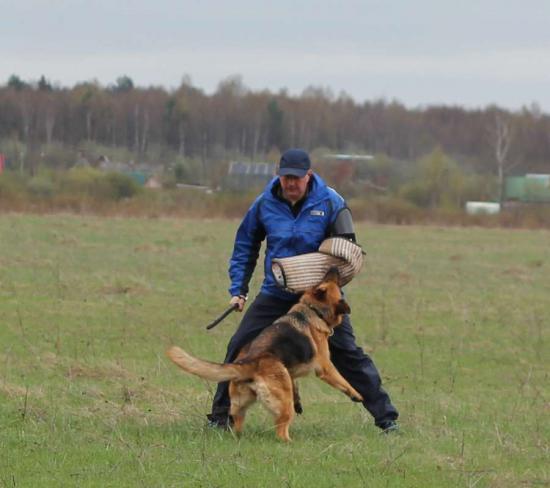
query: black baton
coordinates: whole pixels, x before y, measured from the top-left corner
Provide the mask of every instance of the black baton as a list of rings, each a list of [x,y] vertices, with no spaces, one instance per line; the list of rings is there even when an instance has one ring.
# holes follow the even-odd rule
[[[207,330],[211,329],[221,322],[224,319],[232,312],[238,309],[239,305],[236,303],[232,305],[226,310],[216,319],[208,325],[206,327]]]

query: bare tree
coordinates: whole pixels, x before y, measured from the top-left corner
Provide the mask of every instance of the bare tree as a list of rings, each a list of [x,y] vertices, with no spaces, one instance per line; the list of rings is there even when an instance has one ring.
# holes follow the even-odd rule
[[[423,157],[439,145],[446,154],[459,156],[459,162],[477,171],[498,176],[500,201],[505,198],[505,180],[512,168],[521,166],[523,172],[547,173],[550,154],[550,115],[535,104],[514,113],[494,106],[481,110],[470,110],[446,105],[409,109],[398,102],[382,99],[358,103],[344,93],[337,98],[324,88],[310,87],[297,97],[283,90],[278,93],[250,90],[235,76],[222,81],[214,94],[206,94],[186,77],[175,91],[158,87],[138,88],[127,75],[117,79],[116,85],[102,86],[96,81],[81,82],[70,88],[53,87],[43,76],[38,83],[26,82],[14,75],[4,85],[0,83],[0,140],[16,138],[26,146],[32,138],[38,146],[56,141],[69,147],[88,141],[103,145],[120,146],[150,158],[153,149],[166,147],[182,156],[206,161],[246,156],[261,160],[272,148],[303,147],[311,150],[322,147],[350,152],[365,151],[385,154],[397,161],[411,161]]]
[[[145,109],[143,116],[142,141],[141,139],[140,155],[141,154],[145,154],[147,150],[148,145],[149,133],[149,113],[147,109]]]
[[[136,154],[139,153],[140,144],[139,127],[140,106],[136,103],[134,107],[134,151]]]
[[[497,112],[495,114],[495,124],[490,130],[492,146],[494,150],[494,154],[497,167],[498,195],[498,199],[499,203],[502,203],[504,196],[504,179],[506,174],[514,165],[508,163],[508,155],[512,138],[510,126],[503,113]]]
[[[51,144],[53,139],[53,130],[55,125],[56,117],[53,107],[48,107],[46,112],[45,119],[46,140],[46,144]]]

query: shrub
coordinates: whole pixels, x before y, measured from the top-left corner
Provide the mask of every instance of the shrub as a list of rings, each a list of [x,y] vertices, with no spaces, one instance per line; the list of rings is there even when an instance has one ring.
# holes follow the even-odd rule
[[[33,177],[28,181],[27,186],[28,191],[32,196],[40,198],[49,198],[55,193],[56,187],[54,182],[52,178],[49,174],[45,173],[41,173]]]
[[[428,208],[432,200],[432,191],[426,183],[422,181],[411,181],[402,186],[399,192],[399,197],[419,207]]]
[[[141,188],[134,179],[128,175],[114,172],[104,173],[99,170],[89,167],[79,167],[72,169],[64,174],[62,178],[61,186],[63,194],[70,195],[87,196],[95,200],[118,201],[126,198],[130,198],[139,193]]]
[[[100,194],[105,198],[117,201],[123,199],[132,197],[140,191],[140,187],[130,176],[119,173],[111,172],[104,175],[101,181]]]
[[[41,146],[41,163],[50,168],[65,169],[73,165],[77,158],[77,152],[73,149],[58,143],[51,143],[53,144]]]
[[[15,138],[10,138],[0,139],[0,153],[2,153],[6,156],[7,160],[7,166],[13,170],[20,167],[25,155],[27,151],[27,146],[21,142],[21,141],[14,137]]]
[[[24,198],[26,190],[25,179],[18,173],[10,171],[4,171],[0,176],[0,200],[9,201],[18,198]]]
[[[177,162],[175,165],[174,169],[174,173],[175,181],[178,183],[184,182],[187,178],[188,176],[188,172],[183,162]]]
[[[104,175],[98,170],[88,167],[76,167],[63,174],[61,181],[61,187],[64,193],[71,193],[84,194],[92,196],[97,193],[97,189],[100,185],[100,182]]]
[[[426,211],[415,206],[409,202],[396,197],[385,196],[369,199],[356,199],[350,200],[349,205],[353,214],[354,220],[371,220],[380,223],[403,224],[410,224],[424,221],[427,215]]]
[[[386,198],[377,199],[375,208],[376,214],[376,221],[382,223],[405,224],[410,224],[422,221],[425,214],[416,206],[408,202],[398,198],[386,197]]]

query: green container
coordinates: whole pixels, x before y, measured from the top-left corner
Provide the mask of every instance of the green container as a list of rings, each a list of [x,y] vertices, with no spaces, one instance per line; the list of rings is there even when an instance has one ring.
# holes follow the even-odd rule
[[[150,175],[151,174],[140,171],[133,171],[126,174],[136,181],[139,185],[144,186]]]
[[[538,174],[530,174],[520,177],[510,177],[506,178],[505,187],[505,197],[508,201],[513,200],[528,203],[550,203],[550,175]]]
[[[523,177],[507,177],[505,181],[505,200],[513,200],[522,201],[525,197],[525,192],[524,188],[525,178]]]

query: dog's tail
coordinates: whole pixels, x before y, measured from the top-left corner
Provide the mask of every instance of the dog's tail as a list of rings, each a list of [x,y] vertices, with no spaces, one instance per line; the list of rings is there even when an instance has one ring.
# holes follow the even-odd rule
[[[218,382],[222,381],[241,380],[251,379],[253,375],[253,366],[248,364],[231,364],[233,363],[223,364],[215,363],[197,358],[192,356],[177,346],[173,346],[166,351],[167,356],[180,367],[187,372],[208,380]]]

